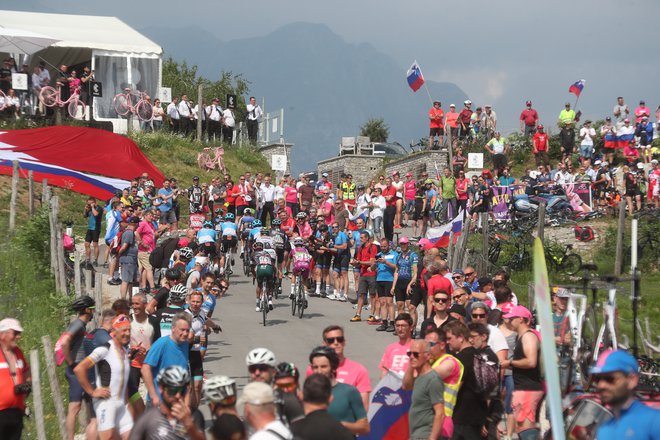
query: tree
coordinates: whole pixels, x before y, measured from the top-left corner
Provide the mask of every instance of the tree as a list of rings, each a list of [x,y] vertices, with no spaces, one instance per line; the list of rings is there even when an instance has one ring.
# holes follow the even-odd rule
[[[162,74],[162,80],[163,86],[172,88],[172,97],[179,97],[185,93],[190,98],[197,102],[198,90],[198,86],[202,84],[203,88],[202,96],[206,104],[209,104],[213,98],[219,98],[222,106],[226,106],[226,94],[236,94],[238,103],[235,110],[237,122],[245,119],[245,95],[249,92],[248,81],[240,74],[235,74],[223,70],[220,74],[220,79],[213,81],[198,75],[198,66],[189,66],[185,61],[178,63],[170,57],[163,61]]]
[[[389,127],[385,123],[383,118],[371,118],[361,126],[360,131],[361,136],[368,136],[372,142],[387,142],[389,135]]]

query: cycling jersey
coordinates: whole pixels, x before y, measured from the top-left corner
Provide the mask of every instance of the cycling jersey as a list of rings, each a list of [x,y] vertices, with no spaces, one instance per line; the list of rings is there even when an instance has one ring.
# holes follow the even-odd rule
[[[283,231],[279,230],[272,230],[271,233],[272,244],[276,251],[281,251],[289,248],[288,243],[288,237]]]
[[[276,258],[274,258],[270,253],[265,250],[261,251],[257,251],[252,254],[253,265],[260,266],[275,266],[276,262]]]
[[[343,231],[339,231],[334,237],[334,243],[335,247],[338,245],[348,244],[349,239],[347,235]],[[346,249],[338,249],[337,255],[343,254],[347,252],[348,252],[348,245]]]
[[[204,326],[206,322],[207,318],[205,311],[202,308],[197,314],[188,308],[186,312],[192,316],[191,325],[191,330],[193,333],[194,338],[193,343],[190,348],[191,351],[203,351],[207,349],[200,344],[199,339],[205,332]]]
[[[292,249],[291,254],[292,261],[293,263],[292,267],[294,274],[300,273],[301,272],[308,271],[310,266],[310,262],[312,258],[307,249],[302,247],[297,247]]]
[[[151,407],[139,418],[131,433],[131,439],[142,440],[185,440],[189,438],[187,431],[181,423],[173,419],[174,425],[164,416],[159,407]]]
[[[250,229],[253,227],[251,226],[255,219],[256,218],[250,215],[245,215],[241,217],[240,226],[241,224],[242,229]]]
[[[120,400],[124,400],[126,393],[126,386],[128,382],[130,367],[127,347],[118,346],[113,340],[96,348],[87,358],[91,361],[95,368],[97,388],[108,388],[110,392],[110,399]]]
[[[224,237],[229,236],[236,237],[237,235],[237,224],[233,222],[227,221],[225,221],[222,225],[222,236]]]
[[[207,228],[203,228],[198,231],[197,236],[197,242],[201,245],[205,243],[212,243],[216,242],[217,238],[217,232],[213,229]]]
[[[249,233],[249,237],[251,240],[255,240],[261,235],[261,231],[262,227],[260,226],[256,227],[251,228]]]
[[[188,189],[189,199],[189,209],[191,213],[197,212],[201,208],[202,194],[202,189],[198,186],[194,185]]]
[[[408,251],[407,253],[401,253],[398,258],[396,262],[398,273],[398,280],[412,280],[412,267],[417,266],[418,262],[418,257],[416,253],[412,251]]]
[[[204,312],[205,312],[206,316],[209,316],[213,314],[217,302],[217,298],[214,294],[210,293],[211,294],[205,294],[204,297],[204,301],[201,307]]]
[[[638,400],[634,400],[628,408],[622,410],[618,417],[615,417],[604,423],[598,428],[596,438],[599,440],[617,440],[624,439],[647,440],[657,439],[660,431],[660,411],[644,404]]]
[[[394,270],[386,264],[378,262],[377,264],[377,268],[376,281],[393,281]],[[391,250],[386,254],[382,254],[382,258],[384,258],[388,263],[395,264],[397,263],[398,255],[395,251]]]
[[[259,243],[263,243],[264,247],[264,249],[272,249],[274,248],[273,237],[265,235],[259,235],[258,237],[257,235],[255,242]]]
[[[182,307],[176,306],[169,306],[156,312],[156,317],[159,323],[161,337],[164,336],[169,336],[171,333],[172,323],[172,319],[176,313],[183,311]]]

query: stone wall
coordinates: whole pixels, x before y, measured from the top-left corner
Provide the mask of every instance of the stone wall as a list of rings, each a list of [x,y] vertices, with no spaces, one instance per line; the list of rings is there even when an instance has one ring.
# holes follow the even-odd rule
[[[392,175],[395,171],[400,173],[402,179],[407,171],[412,172],[415,179],[419,178],[420,174],[425,170],[433,178],[436,174],[436,168],[441,173],[443,169],[448,163],[448,153],[439,151],[423,151],[410,154],[398,159],[388,161],[385,165],[385,171],[387,175]]]
[[[284,174],[290,174],[291,151],[294,144],[286,143],[277,143],[275,144],[270,144],[259,148],[259,152],[267,159],[268,163],[272,165],[272,156],[277,155],[284,155],[287,157],[286,172],[278,171],[273,171],[272,173],[275,177],[277,179],[281,178]]]

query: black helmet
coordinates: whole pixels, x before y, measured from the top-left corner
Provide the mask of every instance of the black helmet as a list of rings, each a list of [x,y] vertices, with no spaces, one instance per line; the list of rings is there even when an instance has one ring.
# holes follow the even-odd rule
[[[287,377],[293,377],[297,381],[300,375],[298,370],[296,366],[292,363],[285,362],[281,362],[276,366],[275,375],[276,379]]]
[[[329,229],[327,225],[326,224],[322,224],[318,227],[318,231],[323,232],[327,232]]]
[[[282,224],[280,223],[282,223],[280,219],[276,218],[272,220],[271,223],[272,226],[278,226]]]
[[[95,300],[89,296],[85,295],[74,300],[71,305],[71,309],[75,311],[79,312],[87,308],[95,308]]]
[[[321,356],[325,356],[329,360],[331,368],[334,372],[338,369],[339,363],[339,358],[335,350],[330,347],[324,346],[319,346],[314,348],[309,356],[310,365],[315,357]]]

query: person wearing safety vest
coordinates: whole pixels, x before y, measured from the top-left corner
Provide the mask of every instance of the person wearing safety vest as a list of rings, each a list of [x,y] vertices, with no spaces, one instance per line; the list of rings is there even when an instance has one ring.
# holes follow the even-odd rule
[[[339,188],[340,193],[339,195],[339,199],[343,199],[345,204],[348,205],[349,210],[355,207],[356,201],[356,184],[352,180],[352,174],[347,174],[345,180],[340,183]]]
[[[458,359],[446,352],[446,335],[442,328],[430,331],[423,338],[431,345],[429,353],[430,355],[429,361],[433,369],[441,378],[444,384],[444,390],[443,394],[445,415],[440,438],[451,438],[453,435],[454,427],[452,418],[456,402],[464,371],[464,366]],[[403,379],[402,388],[406,390],[412,390],[415,378],[407,375]]]

